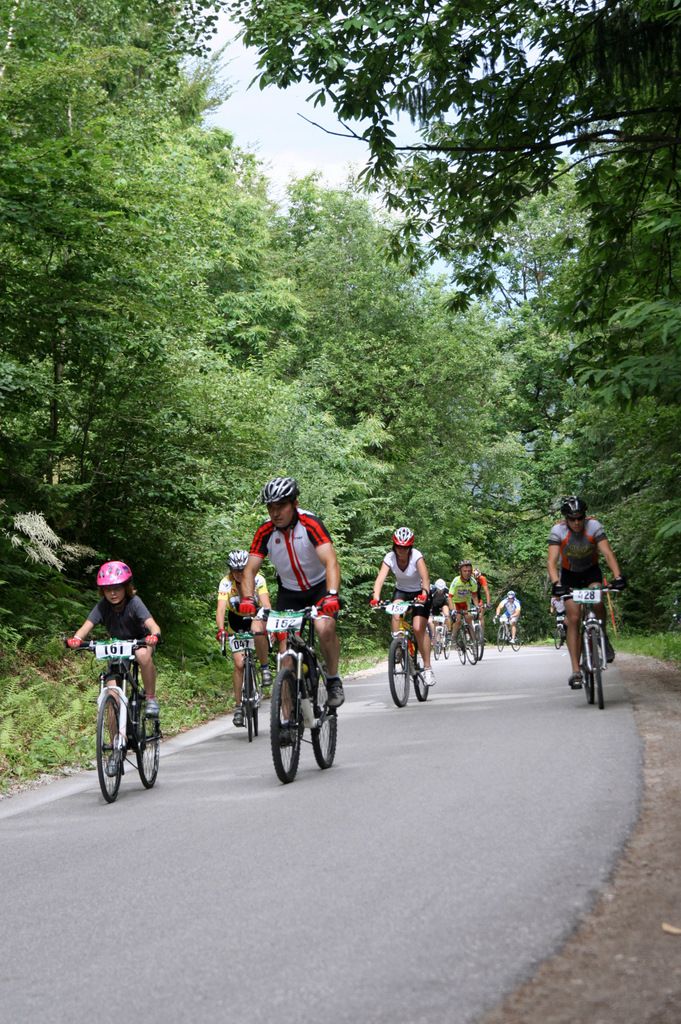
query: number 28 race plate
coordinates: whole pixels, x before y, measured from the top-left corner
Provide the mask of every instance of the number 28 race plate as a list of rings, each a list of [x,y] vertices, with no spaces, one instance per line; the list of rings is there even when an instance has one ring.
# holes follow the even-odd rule
[[[602,598],[601,589],[585,589],[573,590],[572,595],[574,601],[578,603],[591,604],[601,602]]]

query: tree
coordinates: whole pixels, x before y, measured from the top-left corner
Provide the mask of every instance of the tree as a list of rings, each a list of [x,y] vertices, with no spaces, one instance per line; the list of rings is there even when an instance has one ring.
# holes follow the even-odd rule
[[[457,292],[449,301],[465,306],[471,295],[494,292],[505,253],[504,229],[518,217],[528,196],[546,194],[572,169],[586,222],[583,257],[570,304],[563,309],[564,320],[586,332],[580,362],[586,379],[628,399],[639,393],[679,394],[681,388],[678,259],[680,213],[677,159],[681,105],[681,8],[672,0],[635,0],[521,2],[501,6],[486,0],[464,4],[418,0],[388,3],[383,0],[234,0],[228,6],[244,27],[244,41],[260,50],[261,83],[284,87],[305,77],[316,83],[316,103],[330,103],[347,128],[348,137],[362,137],[371,148],[367,179],[383,186],[389,206],[403,216],[395,246],[416,259],[424,246],[430,257],[453,260]],[[408,147],[395,144],[394,120],[405,113],[419,125],[422,140]],[[595,368],[590,365],[595,353],[605,353]]]

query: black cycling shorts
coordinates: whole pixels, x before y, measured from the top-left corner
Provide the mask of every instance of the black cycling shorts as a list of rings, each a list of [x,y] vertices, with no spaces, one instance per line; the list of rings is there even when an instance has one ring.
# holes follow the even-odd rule
[[[309,590],[301,591],[291,590],[280,586],[277,595],[274,607],[277,611],[294,610],[301,610],[319,602],[327,593],[327,585],[325,579]]]
[[[432,602],[429,595],[426,601],[423,605],[415,605],[412,610],[413,617],[422,616],[428,618],[431,613],[431,606]],[[392,600],[414,601],[420,592],[406,592],[399,589],[395,589]]]
[[[228,623],[231,629],[235,632],[251,632],[252,618],[239,615],[230,609],[227,614]]]
[[[594,565],[581,572],[576,572],[562,568],[560,580],[561,585],[573,589],[587,588],[597,583],[602,583],[603,579],[602,571],[599,565]]]

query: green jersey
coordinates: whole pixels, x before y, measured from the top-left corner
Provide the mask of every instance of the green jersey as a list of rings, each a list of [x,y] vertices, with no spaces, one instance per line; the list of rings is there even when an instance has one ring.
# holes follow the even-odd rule
[[[473,601],[473,597],[479,597],[479,584],[473,576],[465,582],[459,574],[453,580],[450,586],[449,591],[450,598],[457,607],[464,606],[471,608]]]

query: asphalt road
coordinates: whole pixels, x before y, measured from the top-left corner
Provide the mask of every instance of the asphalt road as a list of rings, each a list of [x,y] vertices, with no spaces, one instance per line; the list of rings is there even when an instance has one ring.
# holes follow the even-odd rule
[[[606,710],[600,711],[567,687],[567,660],[555,650],[523,649],[518,653],[489,651],[477,667],[439,661],[437,681],[426,704],[394,708],[383,671],[347,682],[335,766],[322,773],[306,744],[295,783],[284,787],[275,779],[266,728],[252,745],[227,719],[166,745],[155,790],[146,792],[130,768],[114,805],[103,804],[94,772],[0,803],[0,863],[2,867],[2,937],[0,941],[0,1021],[82,1024],[133,1014],[145,1023],[197,1021],[280,1022],[284,1024],[466,1024],[479,1018],[556,950],[603,887],[637,816],[641,787],[641,750],[632,711],[614,665],[606,673]]]

